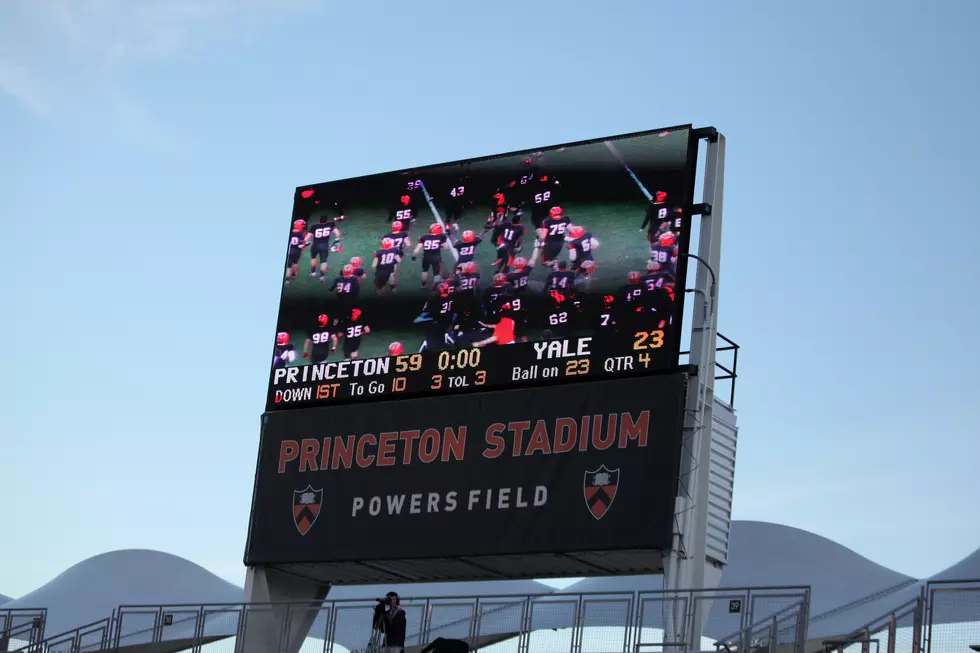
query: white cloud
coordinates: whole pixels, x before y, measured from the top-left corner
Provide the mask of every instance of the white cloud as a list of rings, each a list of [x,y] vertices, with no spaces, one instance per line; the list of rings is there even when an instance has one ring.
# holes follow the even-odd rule
[[[7,0],[0,4],[0,91],[37,117],[53,121],[97,116],[115,127],[134,144],[168,151],[176,146],[175,134],[124,82],[127,76],[149,62],[196,59],[209,47],[245,42],[277,22],[320,4],[323,0]]]

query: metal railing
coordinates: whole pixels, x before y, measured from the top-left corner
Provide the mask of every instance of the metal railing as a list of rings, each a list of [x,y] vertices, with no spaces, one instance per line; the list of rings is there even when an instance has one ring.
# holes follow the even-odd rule
[[[22,644],[33,644],[43,639],[47,616],[47,608],[12,608],[10,609],[0,609],[0,652],[4,652]]]
[[[592,653],[635,652],[652,648],[669,653],[702,649],[701,642],[688,642],[695,619],[701,619],[707,640],[719,633],[738,632],[775,619],[777,634],[789,632],[784,624],[807,623],[810,590],[804,586],[674,591],[568,593],[488,596],[402,597],[407,619],[406,647],[421,645],[438,637],[467,639],[475,649],[495,653]],[[264,652],[300,650],[304,653],[364,653],[370,642],[374,600],[329,600],[323,603],[217,604],[177,605],[122,605],[108,618],[20,649],[26,653],[93,653],[97,651],[125,651],[131,647],[216,653],[244,653],[247,641],[259,641]]]
[[[858,653],[870,653],[873,645],[876,653],[921,653],[922,641],[923,618],[925,609],[925,599],[920,596],[901,605],[889,612],[869,622],[862,627],[840,637],[826,639],[821,642],[824,653]],[[882,642],[886,650],[881,651]]]
[[[104,651],[109,649],[112,621],[112,617],[108,617],[32,643],[15,650],[11,653],[82,653],[86,651]]]
[[[924,638],[925,653],[969,653],[969,646],[980,645],[980,578],[951,581],[929,581],[923,591],[927,604],[926,622]]]
[[[718,639],[714,644],[716,651],[724,650],[728,653],[738,651],[743,653],[761,651],[774,653],[778,647],[790,647],[791,653],[804,653],[808,618],[807,601],[802,599],[799,603],[788,606],[779,611],[729,635]]]

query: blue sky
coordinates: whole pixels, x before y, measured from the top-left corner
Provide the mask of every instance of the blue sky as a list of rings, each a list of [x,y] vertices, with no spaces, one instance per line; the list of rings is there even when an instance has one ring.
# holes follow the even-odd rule
[[[828,536],[883,564],[913,575],[933,574],[980,546],[976,375],[980,360],[971,334],[977,319],[980,229],[973,187],[980,180],[976,26],[980,3],[885,1],[519,2],[244,0],[5,0],[0,9],[0,337],[6,344],[0,357],[0,592],[20,596],[87,556],[122,547],[156,548],[186,557],[237,583],[243,580],[242,556],[283,256],[282,234],[294,186],[335,178],[682,123],[717,126],[729,138],[720,330],[743,345],[737,401],[741,431],[734,517],[786,523]]]

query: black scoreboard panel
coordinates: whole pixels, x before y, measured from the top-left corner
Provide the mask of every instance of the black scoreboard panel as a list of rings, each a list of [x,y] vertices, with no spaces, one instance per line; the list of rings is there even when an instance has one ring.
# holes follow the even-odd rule
[[[697,144],[689,125],[302,187],[295,194],[266,410],[275,410],[424,395],[447,394],[676,371],[678,359],[686,266]]]

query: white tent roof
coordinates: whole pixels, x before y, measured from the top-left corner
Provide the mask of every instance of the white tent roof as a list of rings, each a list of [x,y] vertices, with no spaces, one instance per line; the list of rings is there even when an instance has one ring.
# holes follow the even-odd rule
[[[7,604],[4,608],[48,608],[46,633],[52,635],[109,617],[114,609],[121,604],[216,603],[242,602],[243,589],[221,579],[205,569],[183,558],[157,551],[136,549],[115,551],[95,556],[78,563],[35,590]]]

